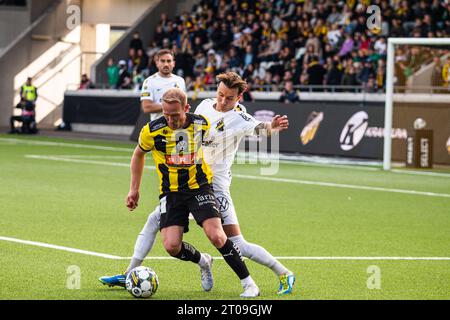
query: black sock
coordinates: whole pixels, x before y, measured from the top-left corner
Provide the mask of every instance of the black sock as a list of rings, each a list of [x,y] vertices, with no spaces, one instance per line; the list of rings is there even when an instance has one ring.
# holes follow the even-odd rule
[[[231,240],[228,239],[223,247],[218,249],[218,250],[222,255],[227,263],[233,270],[238,276],[241,280],[246,278],[250,275],[248,270],[239,252]]]
[[[201,255],[199,251],[194,247],[190,244],[185,242],[182,242],[181,250],[180,251],[175,257],[181,260],[186,261],[191,261],[195,263],[197,263],[200,261]]]

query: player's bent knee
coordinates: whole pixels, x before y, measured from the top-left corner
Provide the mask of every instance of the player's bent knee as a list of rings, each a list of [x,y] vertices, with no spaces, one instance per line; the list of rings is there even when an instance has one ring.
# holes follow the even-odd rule
[[[176,247],[166,247],[166,251],[170,256],[175,257],[177,256],[181,249],[182,248]]]
[[[220,219],[216,218],[212,219],[208,219],[203,222],[202,226],[206,235],[210,241],[216,248],[220,248],[224,245],[227,240],[227,237],[221,225]]]
[[[176,242],[168,240],[165,240],[163,244],[166,251],[169,255],[174,256],[175,256],[180,252],[181,248],[181,243]]]
[[[227,238],[223,231],[219,229],[214,232],[209,233],[207,234],[208,238],[213,245],[217,248],[222,248],[227,240]]]

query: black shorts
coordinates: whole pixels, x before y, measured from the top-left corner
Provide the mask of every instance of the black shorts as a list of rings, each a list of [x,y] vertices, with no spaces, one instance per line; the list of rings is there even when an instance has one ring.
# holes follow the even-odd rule
[[[211,185],[205,185],[200,188],[189,192],[170,192],[165,196],[161,197],[160,202],[161,217],[160,222],[160,229],[175,225],[184,227],[184,232],[188,232],[189,220],[189,214],[191,212],[198,225],[202,226],[202,222],[210,218],[221,218],[221,217]]]

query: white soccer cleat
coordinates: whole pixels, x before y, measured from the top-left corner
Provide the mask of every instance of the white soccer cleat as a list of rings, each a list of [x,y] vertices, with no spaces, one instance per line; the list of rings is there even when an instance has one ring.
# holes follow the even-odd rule
[[[240,297],[245,298],[252,298],[257,297],[260,295],[260,291],[257,285],[256,284],[252,284],[244,287],[244,291],[241,295],[240,293]]]
[[[205,258],[207,261],[207,265],[204,267],[200,267],[201,277],[201,282],[203,290],[208,292],[209,291],[213,288],[214,283],[213,279],[212,268],[213,258],[208,254],[203,254]]]

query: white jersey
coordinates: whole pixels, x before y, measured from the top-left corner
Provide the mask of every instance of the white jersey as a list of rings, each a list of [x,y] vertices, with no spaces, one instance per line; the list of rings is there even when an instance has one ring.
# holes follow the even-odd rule
[[[186,92],[185,82],[183,78],[173,74],[169,77],[162,77],[159,73],[155,73],[147,78],[142,85],[141,96],[140,100],[150,100],[156,103],[162,104],[162,96],[167,90],[175,87],[180,89]],[[162,116],[162,113],[151,113],[150,116],[151,121],[152,121]]]
[[[195,113],[205,116],[210,122],[210,128],[209,132],[206,136],[203,145],[203,152],[205,161],[209,164],[213,172],[213,181],[214,189],[219,188],[229,188],[231,181],[231,169],[239,144],[244,136],[254,135],[255,127],[261,123],[248,114],[242,105],[237,105],[234,109],[227,112],[220,112],[215,109],[216,99],[205,99],[196,108]]]

